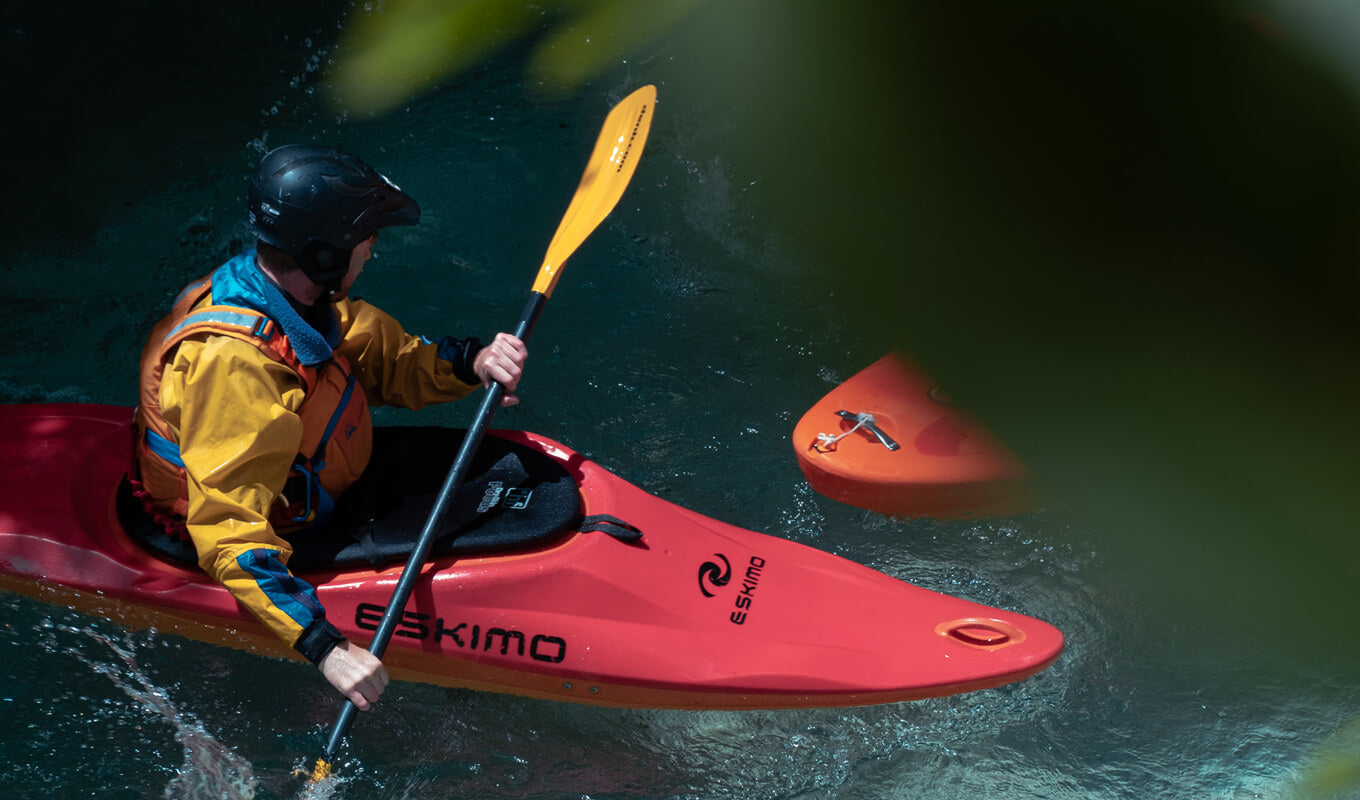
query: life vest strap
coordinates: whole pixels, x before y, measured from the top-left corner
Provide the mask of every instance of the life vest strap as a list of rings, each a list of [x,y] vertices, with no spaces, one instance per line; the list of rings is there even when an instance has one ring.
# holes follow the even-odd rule
[[[223,327],[234,328],[247,335],[267,340],[273,331],[274,323],[268,318],[256,312],[218,308],[206,309],[189,314],[169,331],[163,338],[164,343],[173,341],[195,326],[206,325],[220,331]]]
[[[180,468],[186,467],[181,457],[179,447],[168,439],[147,427],[145,434],[146,443],[150,451],[162,459]]]

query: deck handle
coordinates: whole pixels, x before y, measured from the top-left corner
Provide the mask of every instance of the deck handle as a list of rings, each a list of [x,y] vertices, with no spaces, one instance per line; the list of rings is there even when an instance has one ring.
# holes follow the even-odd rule
[[[873,415],[866,412],[857,413],[846,410],[841,410],[836,412],[838,416],[855,423],[856,428],[862,427],[866,429],[882,444],[890,451],[900,450],[900,444],[879,428]]]

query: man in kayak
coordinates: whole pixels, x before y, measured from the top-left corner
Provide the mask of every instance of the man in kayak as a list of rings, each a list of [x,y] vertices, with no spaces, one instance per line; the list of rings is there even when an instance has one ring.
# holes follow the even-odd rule
[[[289,572],[290,536],[321,530],[336,498],[362,474],[371,454],[370,403],[412,408],[463,397],[480,384],[501,383],[507,390],[503,404],[511,406],[528,351],[518,338],[502,332],[486,347],[474,338],[431,341],[407,334],[391,315],[348,295],[384,227],[417,224],[420,209],[414,200],[356,156],[330,148],[288,144],[266,154],[249,188],[248,224],[259,242],[181,292],[171,313],[154,328],[142,355],[131,482],[137,495],[172,535],[187,536],[196,547],[200,565],[278,636],[313,663],[333,686],[363,710],[380,697],[389,679],[381,661],[348,641],[327,619],[313,587]]]

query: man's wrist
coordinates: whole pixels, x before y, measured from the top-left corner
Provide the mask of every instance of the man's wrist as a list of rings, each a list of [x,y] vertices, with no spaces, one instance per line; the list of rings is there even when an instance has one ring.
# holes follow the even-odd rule
[[[336,627],[322,616],[314,621],[299,637],[293,646],[295,650],[305,657],[314,665],[319,666],[321,661],[340,643],[347,639]]]

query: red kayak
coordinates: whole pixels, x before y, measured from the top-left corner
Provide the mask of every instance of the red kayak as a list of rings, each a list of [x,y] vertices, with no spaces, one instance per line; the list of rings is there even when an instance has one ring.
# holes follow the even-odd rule
[[[1064,639],[1056,628],[1030,617],[935,593],[803,545],[727,525],[649,495],[559,443],[524,432],[494,431],[487,439],[384,657],[393,677],[557,700],[617,706],[728,709],[858,705],[910,700],[999,686],[1038,673],[1058,658]],[[96,405],[0,405],[0,587],[112,620],[266,654],[298,658],[192,563],[193,553],[140,520],[124,484],[131,409]],[[316,587],[331,619],[354,641],[369,642],[402,568],[391,529],[404,527],[384,497],[361,498],[340,545],[318,536],[319,550],[299,543],[291,566]]]
[[[933,381],[899,354],[890,353],[841,384],[814,405],[794,427],[793,443],[800,467],[814,490],[841,502],[895,516],[963,517],[1013,514],[1034,508],[1033,490],[1028,469],[977,421],[950,405]]]

